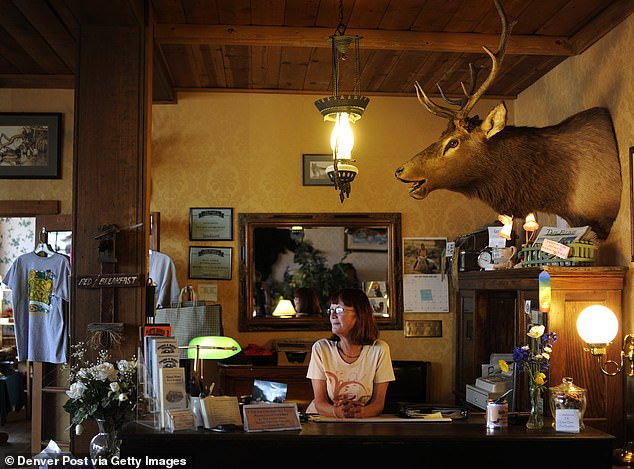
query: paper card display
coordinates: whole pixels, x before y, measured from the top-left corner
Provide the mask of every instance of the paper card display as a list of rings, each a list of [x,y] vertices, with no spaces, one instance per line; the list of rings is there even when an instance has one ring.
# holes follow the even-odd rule
[[[172,409],[166,411],[165,424],[165,430],[168,432],[172,432],[181,430],[194,429],[194,417],[191,409],[187,408],[185,409]]]
[[[179,367],[175,368],[165,367],[159,369],[159,394],[160,424],[161,428],[166,427],[165,419],[167,410],[179,409],[183,409],[187,407],[187,400],[185,374],[185,369]]]
[[[555,420],[555,429],[557,432],[580,433],[579,413],[579,409],[556,409]]]
[[[268,431],[301,430],[301,422],[300,424],[296,403],[275,404],[271,403],[269,404],[256,404],[246,405],[243,407],[244,421],[244,427],[246,432]]]
[[[177,340],[173,337],[150,336],[150,368],[152,392],[151,396],[158,397],[159,389],[159,369],[164,368],[175,368],[179,366],[179,353]]]
[[[208,396],[200,400],[200,408],[204,427],[210,429],[220,425],[225,425],[230,424],[239,426],[243,425],[242,419],[240,412],[238,401],[236,396]]]

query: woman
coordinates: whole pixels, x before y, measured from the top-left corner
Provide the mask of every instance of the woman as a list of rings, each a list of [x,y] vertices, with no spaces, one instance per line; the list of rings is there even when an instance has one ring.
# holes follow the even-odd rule
[[[296,317],[317,316],[321,316],[322,312],[317,295],[312,288],[300,287],[295,290],[294,295],[294,307],[296,311]]]
[[[311,379],[314,395],[314,399],[308,407],[307,413],[318,413],[324,416],[343,418],[360,418],[373,417],[382,413],[389,382],[395,380],[388,343],[378,339],[379,332],[373,318],[372,308],[365,293],[359,289],[342,289],[329,298],[331,305],[328,311],[333,335],[329,338],[319,340],[313,344],[312,351],[307,377]]]

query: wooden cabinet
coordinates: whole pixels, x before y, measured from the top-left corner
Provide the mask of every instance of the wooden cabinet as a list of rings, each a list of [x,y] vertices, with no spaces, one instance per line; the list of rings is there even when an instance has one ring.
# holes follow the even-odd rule
[[[243,365],[233,365],[218,363],[219,391],[227,395],[243,396],[252,394],[254,379],[280,382],[288,385],[286,402],[295,402],[305,410],[313,397],[312,385],[310,380],[306,378],[307,366],[265,366]]]
[[[586,423],[612,434],[620,440],[623,435],[623,377],[619,375],[611,377],[602,374],[595,359],[584,350],[584,344],[576,332],[576,319],[581,310],[592,304],[602,304],[613,310],[620,321],[625,267],[553,267],[547,266],[508,270],[468,272],[459,274],[457,300],[457,343],[454,392],[459,402],[465,402],[466,384],[474,384],[481,371],[481,364],[488,362],[491,353],[511,353],[515,346],[529,343],[526,334],[531,319],[525,312],[525,302],[530,299],[533,309],[538,309],[538,275],[543,270],[549,271],[551,283],[551,311],[543,317],[548,330],[558,333],[550,364],[549,387],[560,385],[564,376],[572,377],[575,384],[588,390],[588,402],[585,418]],[[519,410],[527,410],[527,384],[522,374],[518,390]],[[614,342],[615,346],[609,348],[609,359],[620,360],[619,352],[622,336],[620,331]]]

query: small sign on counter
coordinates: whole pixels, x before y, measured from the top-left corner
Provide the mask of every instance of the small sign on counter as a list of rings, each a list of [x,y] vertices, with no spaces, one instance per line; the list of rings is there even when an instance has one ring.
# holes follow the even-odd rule
[[[266,431],[301,430],[301,425],[299,419],[296,403],[267,403],[269,404],[245,405],[243,409],[244,428],[246,432]]]

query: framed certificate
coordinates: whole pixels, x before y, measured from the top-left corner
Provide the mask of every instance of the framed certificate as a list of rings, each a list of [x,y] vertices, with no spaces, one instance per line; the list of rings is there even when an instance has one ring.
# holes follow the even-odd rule
[[[196,279],[206,279],[229,280],[232,278],[232,247],[226,247],[196,246],[190,246],[189,257],[189,278]]]
[[[233,208],[190,208],[190,240],[194,241],[197,240],[231,241],[233,238]]]

